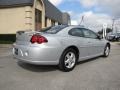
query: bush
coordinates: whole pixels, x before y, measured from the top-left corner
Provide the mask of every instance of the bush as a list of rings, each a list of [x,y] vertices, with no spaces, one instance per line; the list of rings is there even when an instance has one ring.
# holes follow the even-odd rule
[[[14,34],[0,34],[0,44],[9,44],[14,43],[16,39],[16,35]]]

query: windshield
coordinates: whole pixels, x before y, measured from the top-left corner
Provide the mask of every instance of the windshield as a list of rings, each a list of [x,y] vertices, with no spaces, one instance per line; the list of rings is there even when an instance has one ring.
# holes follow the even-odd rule
[[[67,25],[57,25],[59,26],[54,26],[45,28],[40,31],[41,32],[51,34],[55,34],[62,30],[63,29],[67,27]]]

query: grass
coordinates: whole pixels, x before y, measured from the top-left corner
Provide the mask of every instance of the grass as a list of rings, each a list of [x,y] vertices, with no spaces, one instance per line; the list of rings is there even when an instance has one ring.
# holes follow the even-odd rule
[[[16,35],[14,34],[0,34],[0,44],[10,44],[14,43],[14,42],[16,39]]]

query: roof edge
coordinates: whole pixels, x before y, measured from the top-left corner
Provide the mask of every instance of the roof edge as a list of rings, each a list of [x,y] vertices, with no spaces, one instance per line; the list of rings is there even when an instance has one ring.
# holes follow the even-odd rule
[[[1,5],[0,8],[7,8],[18,7],[29,6],[33,6],[33,3],[29,4],[20,4],[8,5]]]

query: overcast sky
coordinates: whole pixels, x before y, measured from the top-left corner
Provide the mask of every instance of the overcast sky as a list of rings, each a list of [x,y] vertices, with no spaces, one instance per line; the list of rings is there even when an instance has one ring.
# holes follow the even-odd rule
[[[111,27],[112,21],[113,18],[118,19],[120,16],[120,0],[103,0],[105,1],[101,0],[48,0],[52,3],[58,8],[62,11],[64,12],[68,12],[71,16],[71,23],[74,25],[79,24],[81,20],[81,17],[84,16],[84,22],[81,24],[84,24],[86,27],[97,30],[101,30],[102,27],[104,23],[107,23],[109,27],[110,25]]]

